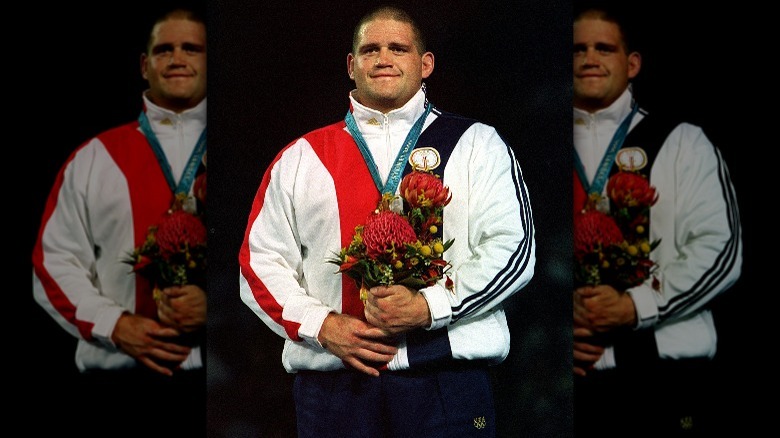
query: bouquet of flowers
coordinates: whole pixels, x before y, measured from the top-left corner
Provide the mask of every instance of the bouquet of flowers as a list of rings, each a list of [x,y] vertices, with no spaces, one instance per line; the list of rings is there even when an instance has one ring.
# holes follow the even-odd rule
[[[190,201],[186,194],[177,194],[172,206],[158,224],[149,227],[145,241],[131,252],[130,257],[125,262],[133,266],[133,272],[141,274],[151,282],[155,289],[155,299],[159,289],[175,285],[195,284],[204,287],[206,282],[206,248],[207,232],[202,215],[188,208]],[[195,180],[195,200],[201,207],[205,205],[205,172]]]
[[[648,233],[650,207],[656,203],[658,199],[655,189],[643,175],[633,171],[621,170],[608,179],[607,190],[608,212],[602,208],[604,199],[598,194],[592,194],[583,210],[574,217],[574,229],[575,286],[608,284],[621,291],[642,283],[652,275],[657,266],[649,257],[650,252],[658,246],[661,240],[649,241]],[[657,281],[652,285],[658,290]]]
[[[358,225],[349,245],[341,249],[337,257],[328,261],[339,266],[338,273],[343,273],[354,279],[361,290],[361,299],[365,299],[367,289],[379,285],[401,284],[415,290],[432,285],[444,277],[451,266],[443,257],[443,253],[453,244],[453,238],[444,243],[437,234],[442,222],[443,207],[451,201],[451,195],[438,176],[427,170],[414,170],[403,178],[400,184],[400,196],[385,194],[377,207],[363,225]],[[404,211],[398,212],[393,209],[400,199]],[[450,278],[446,277],[446,286],[451,290],[453,285]]]

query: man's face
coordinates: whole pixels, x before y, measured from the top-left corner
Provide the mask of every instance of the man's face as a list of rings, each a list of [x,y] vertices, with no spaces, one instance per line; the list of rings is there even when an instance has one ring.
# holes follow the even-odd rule
[[[152,32],[152,43],[149,52],[141,56],[141,66],[142,74],[149,84],[148,98],[154,103],[164,108],[179,112],[194,107],[206,97],[206,32],[203,24],[184,19],[169,19],[155,26]]]
[[[433,56],[429,51],[421,55],[414,43],[414,32],[409,24],[389,19],[377,19],[364,24],[359,34],[356,53],[350,53],[347,59],[349,77],[355,81],[357,91],[354,96],[361,104],[385,113],[402,106],[411,99],[421,86],[423,79],[428,77],[433,70]]]
[[[610,106],[627,88],[629,80],[636,76],[641,66],[641,58],[637,52],[627,53],[619,27],[614,23],[595,18],[581,18],[574,23],[573,68],[574,75],[573,84],[575,107],[592,112]]]

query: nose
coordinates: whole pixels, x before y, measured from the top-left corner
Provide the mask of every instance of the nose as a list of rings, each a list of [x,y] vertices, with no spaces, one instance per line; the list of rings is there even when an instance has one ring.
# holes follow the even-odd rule
[[[582,53],[581,58],[582,56],[581,62],[581,66],[592,66],[597,65],[596,55],[595,57],[596,52],[594,48],[589,47]]]
[[[390,55],[390,51],[387,47],[383,47],[378,51],[377,56],[375,62],[375,66],[387,66],[392,64]]]
[[[168,63],[168,65],[184,65],[183,56],[183,51],[179,48],[175,48],[171,53]]]

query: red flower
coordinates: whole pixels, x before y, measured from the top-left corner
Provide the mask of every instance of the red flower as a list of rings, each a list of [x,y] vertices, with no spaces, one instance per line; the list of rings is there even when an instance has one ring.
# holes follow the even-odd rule
[[[344,260],[341,264],[340,267],[340,271],[347,271],[353,267],[358,261],[359,260],[355,257],[347,254]]]
[[[586,255],[597,251],[610,245],[617,244],[623,241],[623,236],[621,231],[612,217],[596,210],[588,210],[576,216],[574,224],[574,249],[575,257],[580,258]]]
[[[165,216],[158,226],[155,236],[162,257],[167,258],[186,249],[206,244],[207,232],[203,222],[197,217],[182,210],[177,210]]]
[[[139,254],[135,262],[134,267],[134,271],[141,271],[153,263],[153,261],[149,256],[145,255],[141,255]]]
[[[413,171],[405,176],[400,183],[400,195],[409,203],[412,208],[423,207],[442,207],[447,205],[451,199],[451,195],[448,188],[444,186],[440,178],[432,173],[424,171]]]
[[[388,253],[396,249],[402,249],[407,244],[413,243],[418,239],[412,227],[405,218],[389,210],[383,210],[376,214],[372,214],[368,219],[364,227],[362,237],[369,257],[376,258]]]
[[[453,283],[446,274],[451,265],[441,257],[455,240],[442,241],[438,227],[442,224],[443,208],[451,199],[449,191],[432,172],[415,170],[404,177],[399,187],[402,196],[384,193],[376,209],[363,225],[356,226],[351,242],[340,250],[329,262],[339,265],[339,273],[354,279],[358,288],[370,288],[374,286],[399,284],[415,290],[432,285],[444,278],[448,289],[452,291]],[[401,203],[405,212],[397,212]]]
[[[622,171],[615,174],[608,180],[607,187],[607,195],[617,208],[634,207],[649,207],[655,204],[658,198],[655,188],[650,185],[646,177],[638,173],[626,171]]]

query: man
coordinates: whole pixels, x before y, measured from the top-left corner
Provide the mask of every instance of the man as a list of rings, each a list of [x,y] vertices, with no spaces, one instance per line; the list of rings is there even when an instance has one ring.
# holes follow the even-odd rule
[[[192,10],[175,9],[158,18],[151,29],[146,52],[141,55],[141,72],[149,87],[142,95],[143,108],[138,120],[101,133],[76,149],[61,169],[47,202],[33,256],[33,291],[36,301],[69,333],[79,339],[74,360],[81,374],[78,388],[79,402],[68,406],[74,415],[84,415],[80,432],[113,433],[103,428],[105,420],[114,422],[118,416],[127,420],[124,430],[149,433],[151,424],[157,432],[205,433],[205,372],[201,352],[206,320],[205,284],[189,284],[165,288],[156,297],[148,280],[133,272],[126,259],[146,238],[149,227],[158,223],[180,193],[189,209],[204,205],[194,201],[193,182],[205,172],[206,96],[206,41],[205,20]]]
[[[349,95],[350,106],[345,120],[306,134],[283,148],[266,172],[253,205],[239,256],[242,300],[275,332],[286,339],[282,360],[287,372],[296,373],[294,392],[299,436],[335,437],[390,436],[495,436],[495,416],[487,366],[501,362],[508,355],[509,337],[502,302],[531,281],[535,262],[534,232],[527,190],[513,152],[490,126],[434,109],[426,97],[423,81],[434,72],[434,55],[427,50],[420,28],[404,10],[382,6],[363,17],[354,30],[352,51],[347,57],[347,70],[356,87]],[[455,239],[444,255],[451,264],[452,291],[443,281],[417,291],[398,285],[372,287],[363,303],[356,283],[327,261],[351,240],[354,231],[378,205],[382,193],[396,194],[399,178],[413,169],[410,163],[423,163],[447,185],[453,198],[444,209],[443,240]]]
[[[642,56],[632,48],[629,30],[618,11],[585,5],[575,14],[573,62],[575,175],[575,213],[583,208],[589,193],[606,194],[605,175],[618,171],[618,164],[647,176],[659,199],[650,209],[649,238],[661,242],[649,255],[658,268],[646,282],[622,291],[610,284],[580,287],[574,291],[575,430],[577,436],[623,436],[641,433],[666,436],[708,433],[707,405],[712,395],[709,375],[718,344],[712,313],[708,306],[714,298],[731,287],[740,276],[742,257],[741,229],[734,190],[723,158],[699,127],[638,108],[629,83],[640,73]]]

